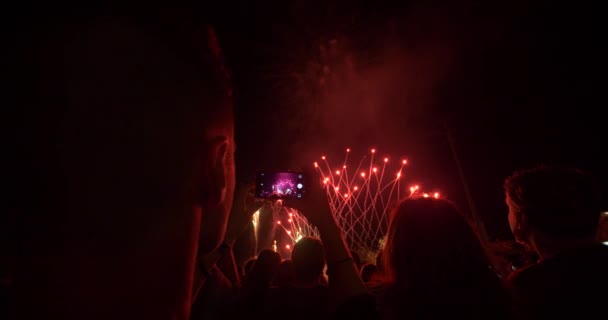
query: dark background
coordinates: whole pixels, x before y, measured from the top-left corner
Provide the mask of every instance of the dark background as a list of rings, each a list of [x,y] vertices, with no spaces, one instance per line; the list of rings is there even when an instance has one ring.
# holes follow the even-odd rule
[[[543,163],[575,165],[596,175],[604,187],[604,207],[608,209],[608,170],[604,165],[606,67],[604,49],[606,24],[600,5],[585,1],[568,2],[544,1],[412,1],[390,2],[351,0],[327,0],[261,1],[227,0],[222,2],[200,1],[215,25],[233,81],[236,106],[237,173],[239,181],[251,183],[257,170],[299,170],[313,164],[323,153],[331,160],[343,157],[346,147],[362,154],[375,147],[381,157],[410,160],[403,179],[408,183],[420,183],[425,190],[437,190],[467,211],[472,211],[462,182],[467,184],[476,210],[493,238],[510,238],[501,183],[514,170]],[[62,8],[54,2],[39,6],[28,3],[23,12],[35,11],[46,20],[60,19],[51,12]],[[7,10],[8,21],[25,30],[37,20],[25,20],[19,12]],[[81,15],[78,8],[70,8],[69,12],[76,16]],[[453,141],[454,152],[448,140],[448,130]],[[459,172],[458,161],[462,164],[462,177]]]
[[[238,180],[252,180],[257,170],[300,170],[325,154],[332,159],[343,156],[345,147],[362,152],[376,146],[380,155],[407,158],[411,163],[405,173],[406,181],[417,182],[430,189],[437,189],[467,211],[471,211],[462,182],[468,183],[473,202],[492,238],[509,238],[501,182],[514,170],[543,163],[575,165],[592,172],[605,186],[608,170],[603,166],[605,86],[604,56],[600,47],[605,40],[604,23],[598,15],[600,9],[582,2],[556,3],[549,1],[404,1],[397,5],[382,2],[381,1],[228,1],[217,5],[214,21],[234,82],[237,113],[237,154]],[[449,129],[455,152],[451,151],[447,136]],[[457,160],[462,164],[463,179],[459,174]]]

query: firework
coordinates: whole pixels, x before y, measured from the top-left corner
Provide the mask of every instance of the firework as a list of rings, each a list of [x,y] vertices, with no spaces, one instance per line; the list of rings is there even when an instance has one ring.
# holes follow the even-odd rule
[[[354,162],[349,159],[351,149],[346,149],[346,154],[342,162],[337,165],[330,163],[327,156],[321,156],[320,161],[312,163],[320,176],[320,182],[325,185],[331,211],[342,230],[350,249],[356,251],[370,260],[383,246],[388,227],[389,211],[400,201],[408,197],[415,196],[439,198],[439,192],[422,192],[420,185],[412,185],[402,190],[403,181],[406,176],[404,171],[409,162],[405,158],[395,162],[388,156],[380,157],[377,150],[373,149],[360,160]],[[318,229],[310,224],[304,216],[295,209],[284,207],[280,200],[272,202],[271,206],[275,219],[275,226],[278,231],[284,233],[282,238],[288,240],[280,245],[272,248],[285,248],[288,252],[298,240],[305,236],[319,237]]]
[[[301,238],[309,236],[319,238],[319,233],[317,228],[308,223],[307,219],[295,209],[291,208],[283,207],[279,201],[273,203],[273,209],[276,217],[283,217],[283,219],[277,220],[276,223],[280,230],[283,230],[290,240],[292,245],[299,241]]]
[[[320,174],[322,183],[326,185],[328,200],[332,213],[341,227],[348,244],[352,250],[360,252],[376,252],[382,245],[388,226],[388,214],[391,208],[404,198],[420,193],[420,186],[414,185],[409,188],[409,192],[402,193],[401,186],[405,176],[404,170],[409,162],[405,158],[395,162],[388,156],[382,157],[378,155],[378,150],[373,149],[359,161],[354,163],[349,160],[351,149],[346,149],[346,154],[343,161],[339,165],[331,164],[326,156],[321,156],[321,162],[315,162],[314,166]],[[439,198],[439,192],[423,193],[421,196]]]

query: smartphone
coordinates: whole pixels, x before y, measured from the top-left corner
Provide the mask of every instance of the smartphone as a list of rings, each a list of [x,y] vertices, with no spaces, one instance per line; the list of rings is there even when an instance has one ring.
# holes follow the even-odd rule
[[[304,175],[302,172],[274,171],[268,172],[258,172],[256,176],[256,181],[255,194],[257,198],[266,199],[299,199],[303,198],[305,192]]]

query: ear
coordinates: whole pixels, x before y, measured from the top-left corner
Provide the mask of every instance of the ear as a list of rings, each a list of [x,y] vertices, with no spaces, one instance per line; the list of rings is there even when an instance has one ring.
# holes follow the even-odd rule
[[[225,200],[227,187],[228,177],[227,178],[226,158],[228,153],[229,141],[228,137],[222,136],[215,139],[214,140],[211,147],[212,157],[211,168],[211,183],[210,187],[212,188],[209,196],[210,204],[215,207],[221,204]]]

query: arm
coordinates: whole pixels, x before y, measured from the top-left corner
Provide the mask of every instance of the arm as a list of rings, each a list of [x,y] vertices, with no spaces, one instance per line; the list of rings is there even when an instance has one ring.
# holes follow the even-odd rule
[[[343,237],[341,228],[338,225],[334,218],[331,214],[325,218],[325,223],[319,224],[318,228],[326,251],[327,263],[328,266],[327,271],[329,279],[329,283],[330,297],[333,297],[332,305],[337,306],[352,297],[367,294],[367,289],[360,278],[358,270]]]
[[[240,288],[240,278],[237,266],[232,248],[234,241],[225,240],[223,244],[225,252],[218,261],[217,266],[230,281],[233,287]]]
[[[193,296],[191,301],[194,303],[197,298],[201,288],[205,283],[206,280],[211,277],[212,270],[216,268],[216,263],[222,258],[222,253],[219,247],[210,253],[197,259],[195,271],[194,275],[193,288],[192,292]]]
[[[326,254],[328,268],[329,286],[331,300],[330,302],[335,308],[352,297],[363,295],[368,293],[367,289],[362,281],[349,249],[343,237],[342,231],[334,217],[329,206],[325,189],[319,184],[311,183],[306,196],[307,200],[297,200],[285,201],[284,205],[295,208],[299,208],[313,225],[314,224],[319,230]]]
[[[221,245],[209,254],[198,258],[197,267],[195,271],[195,278],[193,290],[193,302],[197,295],[201,286],[204,284],[205,278],[209,276],[211,269],[216,268],[229,280],[233,287],[240,287],[240,279],[238,270],[232,248],[233,245],[251,222],[251,215],[259,208],[251,193],[254,185],[243,185],[238,189],[230,216],[224,240]]]

